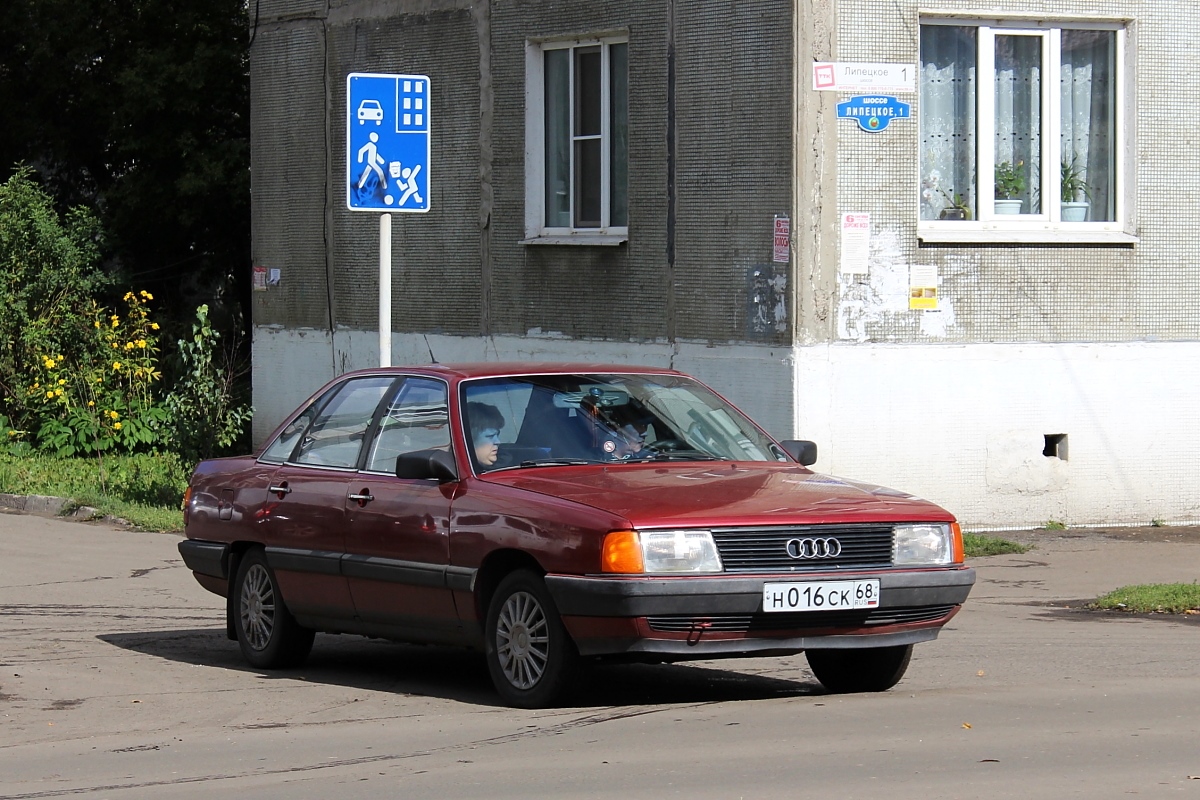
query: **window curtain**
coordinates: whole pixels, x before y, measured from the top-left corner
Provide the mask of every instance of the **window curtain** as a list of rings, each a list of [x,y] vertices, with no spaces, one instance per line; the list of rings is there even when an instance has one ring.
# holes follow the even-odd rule
[[[1088,190],[1081,199],[1089,201],[1088,219],[1094,221],[1113,221],[1116,215],[1114,126],[1116,33],[1112,31],[1074,30],[1062,30],[1061,79],[1061,149],[1063,162],[1081,173]]]
[[[1021,213],[1042,214],[1042,198],[1039,190],[1042,172],[1041,158],[1042,142],[1041,92],[1044,69],[1042,62],[1042,36],[996,35],[995,40],[995,143],[994,158],[998,174],[1007,164],[1023,181],[1023,188],[1013,199],[1018,197],[1024,201]],[[1052,177],[1058,179],[1056,170]]]
[[[921,137],[920,172],[921,182],[920,219],[939,219],[943,211],[957,204],[969,208],[972,219],[977,216],[977,200],[975,196],[976,148],[975,144],[977,31],[974,27],[929,25],[921,27],[920,121]]]
[[[550,227],[571,227],[570,171],[571,167],[571,148],[570,49],[554,49],[546,51],[544,56],[546,169],[545,174],[545,226]]]

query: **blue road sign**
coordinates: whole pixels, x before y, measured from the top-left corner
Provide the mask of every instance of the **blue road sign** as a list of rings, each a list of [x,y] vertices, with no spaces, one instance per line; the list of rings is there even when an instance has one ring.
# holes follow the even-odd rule
[[[837,117],[856,120],[861,129],[868,132],[878,132],[884,130],[893,119],[902,119],[910,117],[910,105],[891,96],[857,96],[837,104]]]
[[[347,206],[350,210],[396,212],[427,212],[430,207],[430,81],[427,76],[350,73],[347,79]]]

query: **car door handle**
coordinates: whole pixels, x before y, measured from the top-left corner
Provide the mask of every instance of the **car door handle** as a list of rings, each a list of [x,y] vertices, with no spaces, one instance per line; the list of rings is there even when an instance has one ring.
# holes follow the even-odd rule
[[[347,496],[351,500],[357,501],[360,506],[364,506],[368,502],[374,500],[374,497],[370,494],[368,490],[364,489],[362,493],[357,494],[352,493]]]
[[[285,482],[278,486],[269,486],[268,492],[278,495],[282,499],[284,495],[291,493],[292,489]]]

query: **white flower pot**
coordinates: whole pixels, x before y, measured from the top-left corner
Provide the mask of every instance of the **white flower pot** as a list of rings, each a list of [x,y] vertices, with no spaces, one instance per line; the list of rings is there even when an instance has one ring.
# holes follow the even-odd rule
[[[1090,203],[1087,201],[1060,202],[1062,222],[1077,222],[1086,220]]]
[[[997,215],[1016,215],[1021,213],[1023,203],[1023,199],[998,199],[994,200],[994,210]]]

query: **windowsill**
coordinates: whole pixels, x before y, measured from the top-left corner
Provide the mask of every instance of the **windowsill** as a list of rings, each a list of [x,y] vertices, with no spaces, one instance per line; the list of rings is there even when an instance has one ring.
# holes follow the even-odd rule
[[[528,245],[575,245],[598,246],[618,246],[628,241],[628,234],[563,234],[561,235],[550,235],[536,236],[520,240],[519,244]]]
[[[1008,228],[985,222],[950,222],[948,223],[918,225],[918,238],[922,243],[949,244],[989,244],[1006,245],[1011,244],[1052,245],[1129,245],[1138,243],[1138,236],[1116,229],[1090,229],[1083,225],[1066,225],[1019,229]]]

